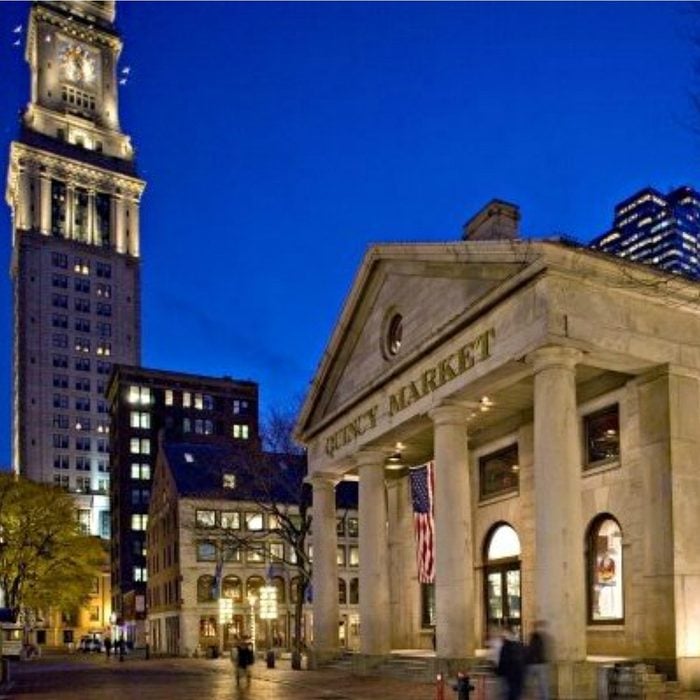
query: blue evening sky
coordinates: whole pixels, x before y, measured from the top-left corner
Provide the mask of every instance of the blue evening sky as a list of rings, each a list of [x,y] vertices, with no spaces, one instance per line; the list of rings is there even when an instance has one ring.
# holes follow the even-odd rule
[[[298,3],[122,2],[116,19],[126,45],[119,66],[132,66],[128,84],[121,89],[122,128],[133,136],[141,175],[148,181],[142,207],[142,361],[145,366],[258,380],[264,409],[284,405],[307,389],[365,250],[372,241],[458,240],[463,222],[494,196],[520,204],[523,234],[536,237],[565,233],[586,242],[610,226],[613,204],[649,184],[664,190],[685,183],[699,186],[700,137],[690,98],[698,53],[690,39],[699,18],[686,3]],[[5,176],[9,143],[16,133],[18,111],[28,100],[29,78],[22,50],[13,46],[13,27],[27,22],[28,3],[0,2],[0,171]],[[11,291],[8,274],[0,274],[0,465],[9,464]],[[10,216],[2,204],[3,265],[10,267]]]

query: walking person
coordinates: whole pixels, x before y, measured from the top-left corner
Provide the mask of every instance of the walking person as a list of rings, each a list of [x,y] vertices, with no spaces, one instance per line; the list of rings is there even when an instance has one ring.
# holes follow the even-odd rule
[[[244,638],[237,646],[231,648],[231,662],[235,665],[236,675],[236,686],[240,687],[242,677],[246,678],[246,686],[250,688],[251,678],[251,667],[254,662],[254,654],[250,643]]]
[[[511,630],[507,630],[503,636],[496,673],[503,678],[506,686],[506,700],[518,700],[522,697],[526,670],[524,646]]]
[[[107,659],[111,657],[112,644],[112,640],[109,636],[105,638],[104,643],[105,650]]]
[[[538,619],[534,624],[533,630],[528,641],[527,656],[527,675],[533,685],[539,700],[549,700],[549,669],[548,665],[550,650],[549,638],[546,632],[546,622]]]

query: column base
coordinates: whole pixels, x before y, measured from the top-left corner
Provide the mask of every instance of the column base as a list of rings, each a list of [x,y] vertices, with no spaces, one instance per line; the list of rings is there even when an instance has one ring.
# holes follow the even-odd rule
[[[352,670],[354,675],[365,675],[370,674],[390,658],[390,655],[372,654],[366,654],[358,653],[353,655],[352,660]]]
[[[684,690],[691,690],[695,691],[700,690],[700,657],[685,657],[676,659],[677,678]]]
[[[599,664],[584,661],[576,662],[569,662],[561,661],[551,664],[550,671],[550,688],[552,692],[552,697],[562,700],[582,700],[598,697],[598,670]]]
[[[311,647],[307,653],[307,662],[309,670],[316,670],[326,664],[340,658],[343,654],[343,649],[339,647],[335,648],[328,648],[320,649]]]

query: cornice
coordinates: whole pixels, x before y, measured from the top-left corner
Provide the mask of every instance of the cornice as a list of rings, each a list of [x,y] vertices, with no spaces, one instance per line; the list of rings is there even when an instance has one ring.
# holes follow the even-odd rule
[[[116,33],[105,28],[94,25],[76,16],[65,16],[49,7],[36,5],[34,9],[35,21],[42,21],[53,26],[68,35],[84,42],[105,46],[118,52],[122,47],[122,41]]]
[[[10,160],[8,176],[8,190],[12,179],[13,184],[22,166],[29,165],[30,169],[50,175],[55,174],[89,184],[94,183],[109,183],[115,190],[120,189],[139,199],[146,185],[145,181],[106,169],[84,163],[28,146],[16,141],[12,141],[10,151]],[[30,163],[21,163],[24,158]]]

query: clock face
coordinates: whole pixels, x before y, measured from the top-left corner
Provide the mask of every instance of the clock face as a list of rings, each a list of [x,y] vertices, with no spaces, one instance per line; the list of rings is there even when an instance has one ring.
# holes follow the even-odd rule
[[[82,44],[67,41],[62,43],[59,52],[62,74],[65,79],[82,86],[93,87],[97,78],[97,62],[95,54]]]

